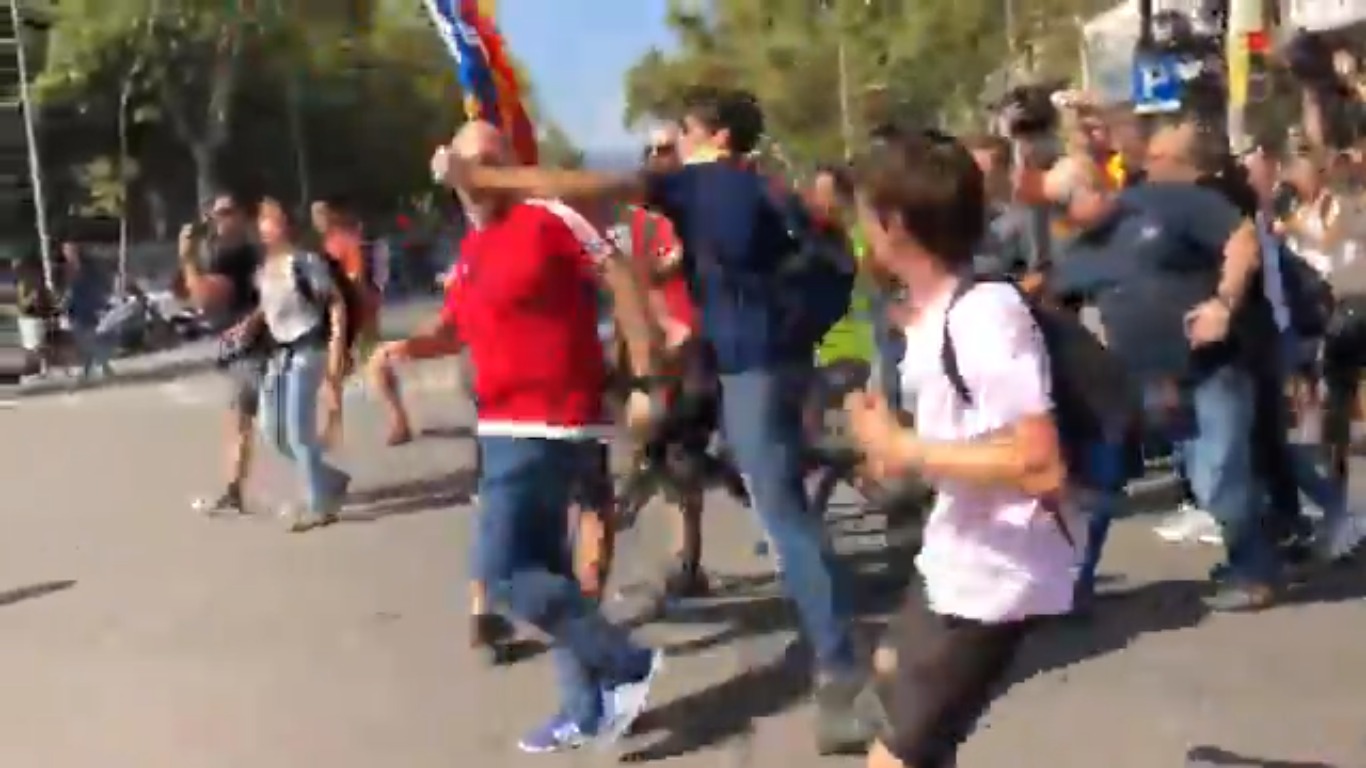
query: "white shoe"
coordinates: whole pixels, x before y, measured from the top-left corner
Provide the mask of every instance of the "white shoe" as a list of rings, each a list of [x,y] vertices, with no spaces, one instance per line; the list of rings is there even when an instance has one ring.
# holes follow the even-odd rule
[[[1154,533],[1163,540],[1171,543],[1194,541],[1213,530],[1217,531],[1217,524],[1209,513],[1184,502],[1175,513],[1166,518],[1154,528]]]
[[[1194,537],[1199,543],[1216,546],[1222,546],[1224,542],[1222,535],[1222,528],[1214,518],[1206,513],[1207,517],[1202,521]]]
[[[1330,561],[1337,561],[1348,557],[1354,553],[1366,539],[1366,519],[1358,514],[1349,512],[1337,520],[1322,533],[1322,550],[1324,558]]]

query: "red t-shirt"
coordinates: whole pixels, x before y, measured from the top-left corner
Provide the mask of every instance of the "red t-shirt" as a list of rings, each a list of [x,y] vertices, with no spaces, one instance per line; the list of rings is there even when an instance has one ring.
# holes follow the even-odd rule
[[[562,204],[548,201],[519,202],[504,217],[481,228],[471,228],[462,241],[461,256],[448,282],[442,318],[454,327],[472,356],[479,435],[559,439],[586,439],[606,436],[608,420],[603,406],[606,366],[598,335],[595,272],[608,247],[586,221]]]
[[[697,314],[686,281],[681,274],[676,274],[659,285],[655,285],[652,278],[657,263],[673,258],[680,246],[671,222],[664,216],[637,206],[633,206],[628,209],[627,225],[629,229],[632,255],[640,271],[643,283],[660,296],[671,318],[691,330],[696,332]]]

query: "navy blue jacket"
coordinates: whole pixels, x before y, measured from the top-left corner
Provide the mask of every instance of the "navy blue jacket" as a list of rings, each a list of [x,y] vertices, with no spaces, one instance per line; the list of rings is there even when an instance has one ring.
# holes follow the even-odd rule
[[[775,201],[767,180],[752,170],[722,161],[687,166],[675,172],[650,177],[648,203],[671,220],[682,247],[684,273],[700,313],[702,334],[713,346],[720,372],[731,373],[811,360],[812,349],[784,332],[784,319],[779,299],[777,272],[796,247],[784,213]]]

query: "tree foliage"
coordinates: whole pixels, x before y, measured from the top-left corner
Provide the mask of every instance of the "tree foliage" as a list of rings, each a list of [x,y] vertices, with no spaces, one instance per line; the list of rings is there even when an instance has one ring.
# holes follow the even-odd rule
[[[770,133],[793,156],[811,159],[837,157],[846,149],[841,115],[848,114],[849,134],[861,137],[872,124],[891,119],[961,124],[976,115],[992,74],[1004,68],[1013,51],[1018,62],[1034,70],[1033,76],[1071,74],[1077,64],[1077,23],[1102,3],[1097,0],[713,0],[707,4],[672,0],[668,22],[677,42],[674,51],[649,50],[627,74],[627,123],[676,116],[687,91],[694,86],[738,86],[752,91],[764,105]],[[1013,5],[1013,29],[1007,30],[1007,5]],[[848,110],[841,110],[841,81],[845,86]]]
[[[63,0],[54,13],[35,93],[40,104],[45,167],[49,168],[49,206],[59,215],[115,214],[127,205],[144,225],[187,216],[218,188],[269,194],[302,204],[304,196],[343,194],[373,216],[393,212],[431,185],[426,168],[431,147],[448,136],[460,120],[460,100],[449,58],[416,4],[381,8],[372,0]]]

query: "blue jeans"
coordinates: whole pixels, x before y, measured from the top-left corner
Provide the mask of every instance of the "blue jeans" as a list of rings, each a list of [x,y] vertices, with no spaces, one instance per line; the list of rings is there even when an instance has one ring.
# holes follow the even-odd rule
[[[573,572],[569,510],[573,491],[596,444],[559,440],[482,436],[478,441],[482,464],[479,481],[480,503],[474,546],[474,576],[487,586],[491,600],[516,618],[538,628],[552,639],[552,653],[558,681],[561,711],[589,733],[595,729],[602,714],[603,690],[642,678],[650,670],[651,652],[631,642],[626,632],[607,621],[581,591]]]
[[[1321,446],[1293,443],[1289,446],[1291,461],[1291,467],[1297,487],[1309,500],[1324,511],[1323,524],[1331,526],[1346,515],[1346,495],[1342,486],[1330,477],[1329,473],[1320,465],[1319,455],[1322,451]]]
[[[73,323],[71,327],[72,338],[82,366],[82,376],[87,378],[91,376],[97,368],[106,374],[111,372],[109,360],[112,352],[109,347],[97,332],[95,326]]]
[[[856,670],[848,613],[847,584],[829,546],[822,517],[808,506],[803,467],[804,443],[801,424],[803,396],[812,371],[808,365],[781,369],[759,369],[721,375],[723,432],[740,473],[744,476],[755,510],[781,564],[782,580],[787,595],[794,603],[821,670],[840,676]]]
[[[1246,583],[1267,584],[1279,578],[1279,559],[1264,526],[1265,499],[1253,471],[1252,454],[1252,432],[1255,398],[1255,381],[1248,372],[1232,365],[1223,367],[1189,390],[1192,422],[1173,435],[1197,502],[1219,522],[1227,550],[1228,572],[1232,579]]]
[[[1086,466],[1081,469],[1081,480],[1086,489],[1083,508],[1088,524],[1086,547],[1077,578],[1077,589],[1080,594],[1088,596],[1094,592],[1097,570],[1112,521],[1125,501],[1125,485],[1128,478],[1126,447],[1122,442],[1107,442],[1094,443],[1087,453]]]
[[[326,350],[318,349],[281,349],[270,359],[259,395],[258,426],[263,436],[287,460],[293,464],[302,481],[307,509],[315,515],[330,512],[335,505],[337,493],[345,481],[347,475],[327,462],[319,435],[318,406],[320,390],[326,371]]]

